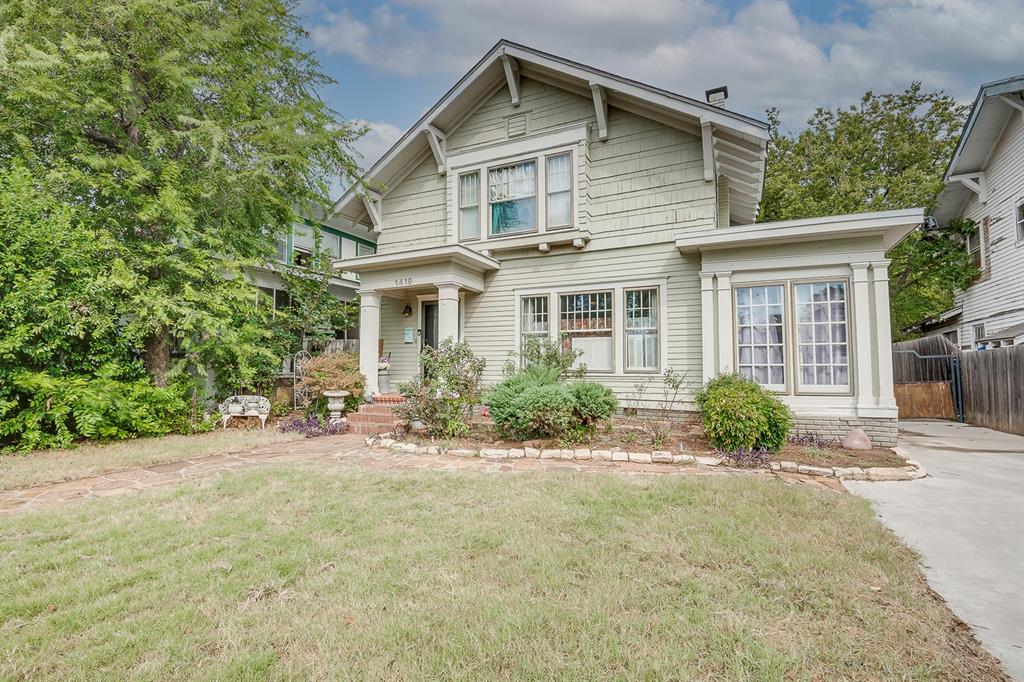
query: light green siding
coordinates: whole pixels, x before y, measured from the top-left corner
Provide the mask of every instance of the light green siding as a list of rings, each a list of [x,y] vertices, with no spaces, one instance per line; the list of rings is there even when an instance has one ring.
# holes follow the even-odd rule
[[[380,233],[377,243],[378,253],[391,253],[402,250],[440,245],[445,243],[446,219],[446,200],[445,177],[437,173],[437,166],[432,157],[428,157],[386,196],[383,202],[383,221],[386,228]]]
[[[401,312],[408,302],[415,312],[416,307],[415,297],[409,301],[391,298],[381,298],[381,339],[383,343],[383,352],[391,355],[391,367],[392,389],[397,391],[397,382],[410,380],[418,372],[418,339],[414,338],[414,343],[408,344],[404,343],[404,327],[413,327],[416,323],[415,313],[413,317],[407,318],[401,316]]]

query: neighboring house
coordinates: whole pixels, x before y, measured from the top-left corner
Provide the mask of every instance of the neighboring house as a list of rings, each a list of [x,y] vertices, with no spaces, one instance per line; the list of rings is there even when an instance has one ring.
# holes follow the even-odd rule
[[[719,372],[739,371],[770,387],[792,407],[802,428],[840,435],[861,424],[878,443],[895,442],[897,409],[893,397],[886,251],[924,220],[920,209],[754,224],[762,192],[768,124],[724,109],[725,88],[708,91],[710,105],[502,40],[403,136],[368,172],[365,181],[379,191],[347,192],[333,207],[337,216],[377,232],[378,255],[340,259],[335,267],[361,274],[361,365],[371,391],[378,391],[377,349],[391,354],[391,382],[416,375],[420,348],[447,338],[463,338],[487,363],[485,381],[496,384],[508,359],[530,335],[558,340],[580,351],[591,378],[611,388],[625,404],[638,382],[673,368],[691,379],[685,407],[692,410],[692,390]],[[658,381],[639,407],[654,407],[662,392]]]
[[[981,274],[967,289],[957,294],[954,308],[921,325],[924,332],[943,334],[963,350],[974,350],[1024,342],[1024,75],[982,85],[944,177],[946,184],[932,215],[940,225],[958,217],[973,219],[979,227],[978,232],[964,244],[980,268]]]
[[[334,218],[318,221],[304,219],[293,224],[290,233],[277,241],[276,260],[263,267],[246,267],[248,276],[268,302],[276,308],[290,306],[291,298],[280,272],[280,267],[287,265],[304,266],[317,257],[317,228],[319,232],[319,254],[325,254],[333,260],[362,257],[376,253],[375,234],[350,222]],[[360,286],[358,273],[341,270],[330,280],[329,291],[334,297],[342,301],[353,301]],[[346,330],[334,330],[337,339],[359,339],[359,327],[355,326]],[[282,374],[291,374],[291,358],[284,358],[282,366]]]

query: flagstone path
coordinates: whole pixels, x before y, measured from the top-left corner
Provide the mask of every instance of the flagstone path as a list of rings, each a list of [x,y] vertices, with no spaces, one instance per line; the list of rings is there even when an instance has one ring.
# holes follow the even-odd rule
[[[245,451],[170,462],[26,488],[0,491],[0,515],[20,511],[50,507],[80,499],[105,497],[158,488],[182,482],[198,480],[267,465],[316,461],[327,467],[352,466],[382,470],[407,469],[424,469],[446,471],[466,470],[488,473],[559,470],[583,472],[612,472],[627,475],[652,475],[720,476],[743,475],[779,478],[787,483],[844,493],[846,489],[835,479],[760,470],[740,470],[693,465],[684,467],[665,464],[641,464],[625,462],[586,462],[540,459],[497,460],[443,455],[410,454],[368,447],[360,435],[345,435],[272,444]]]

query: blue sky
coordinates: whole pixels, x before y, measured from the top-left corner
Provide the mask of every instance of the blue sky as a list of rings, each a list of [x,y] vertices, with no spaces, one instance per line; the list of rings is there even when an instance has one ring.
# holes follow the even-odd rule
[[[1024,72],[1024,0],[915,0],[900,3],[877,0],[828,3],[809,0],[757,0],[740,2],[644,0],[542,0],[474,0],[363,2],[339,0],[304,0],[298,9],[310,34],[308,47],[317,53],[325,71],[338,82],[320,94],[344,117],[368,122],[371,131],[357,146],[367,167],[501,37],[694,97],[702,97],[704,89],[726,83],[730,90],[729,108],[761,118],[766,107],[779,107],[786,127],[798,130],[815,107],[850,104],[866,91],[898,91],[918,79],[929,89],[943,89],[964,100],[972,100],[980,83]]]

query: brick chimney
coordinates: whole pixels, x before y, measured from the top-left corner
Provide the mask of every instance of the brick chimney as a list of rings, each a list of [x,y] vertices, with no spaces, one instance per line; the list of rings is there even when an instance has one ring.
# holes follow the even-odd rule
[[[713,106],[720,108],[724,108],[728,95],[728,87],[724,85],[718,87],[706,90],[705,93],[706,101]]]

